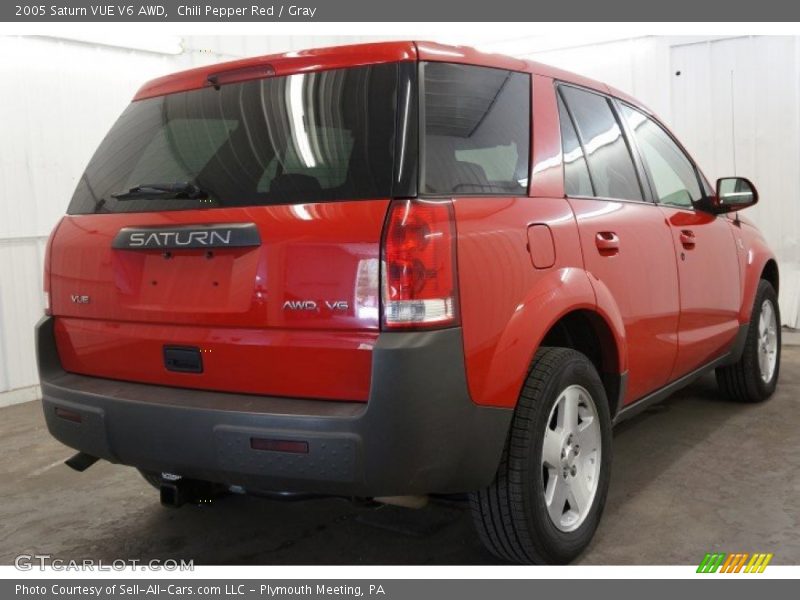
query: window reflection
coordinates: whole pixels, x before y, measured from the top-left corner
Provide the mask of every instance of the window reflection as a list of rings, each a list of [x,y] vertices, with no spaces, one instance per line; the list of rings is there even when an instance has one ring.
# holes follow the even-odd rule
[[[646,167],[653,183],[658,201],[664,204],[690,208],[693,202],[702,198],[702,193],[696,172],[692,163],[667,133],[653,121],[638,111],[624,104],[621,111],[633,130]]]
[[[389,197],[399,186],[393,184],[398,102],[400,64],[386,64],[265,78],[176,93],[134,102],[126,109],[97,150],[77,188],[68,212],[72,213],[176,210],[217,206],[245,206]],[[112,195],[136,186],[154,183],[189,182],[208,192],[208,199],[137,199],[119,202]],[[411,164],[417,156],[404,157]]]
[[[565,194],[572,196],[592,196],[594,193],[585,158],[570,116],[560,96],[558,97],[558,104],[562,142],[562,147],[565,175]]]
[[[643,195],[631,155],[619,125],[607,99],[603,96],[569,86],[562,86],[560,89],[574,119],[578,135],[587,154],[588,167],[596,196],[632,200],[643,200]]]
[[[529,167],[530,103],[530,77],[526,74],[491,68],[443,63],[425,63],[424,68],[424,162],[423,191],[429,193],[520,195],[526,193]]]

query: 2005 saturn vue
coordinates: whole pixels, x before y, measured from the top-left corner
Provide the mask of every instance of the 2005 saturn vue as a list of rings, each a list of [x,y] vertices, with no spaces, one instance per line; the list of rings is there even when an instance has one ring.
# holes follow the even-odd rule
[[[600,520],[608,489],[612,454],[611,426],[713,369],[722,395],[744,403],[765,401],[775,390],[780,364],[779,276],[775,258],[758,230],[737,212],[759,200],[754,184],[741,177],[721,178],[713,187],[672,133],[646,107],[607,85],[528,61],[428,43],[395,42],[341,47],[243,60],[162,77],[144,85],[97,149],[47,247],[45,283],[49,309],[36,330],[45,416],[51,434],[79,452],[69,462],[80,471],[99,458],[138,468],[169,505],[232,489],[257,493],[334,495],[397,502],[408,496],[468,493],[479,535],[496,556],[515,562],[569,562],[587,546]]]

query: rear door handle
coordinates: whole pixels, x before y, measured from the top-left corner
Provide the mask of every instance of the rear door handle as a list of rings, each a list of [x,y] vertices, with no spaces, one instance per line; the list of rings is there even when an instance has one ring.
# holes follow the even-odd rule
[[[607,231],[597,233],[595,239],[596,246],[602,255],[611,255],[619,253],[620,243],[619,238],[616,233]]]
[[[696,240],[694,232],[691,230],[682,230],[680,233],[680,240],[682,244],[685,248],[690,249],[695,247]]]

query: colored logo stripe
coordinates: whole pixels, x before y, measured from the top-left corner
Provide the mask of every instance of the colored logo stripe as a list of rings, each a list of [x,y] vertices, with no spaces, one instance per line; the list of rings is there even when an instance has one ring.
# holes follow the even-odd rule
[[[756,553],[752,554],[744,553],[734,553],[730,554],[722,553],[706,553],[696,571],[698,573],[714,573],[718,572],[723,573],[763,573],[773,557],[773,553]]]
[[[736,561],[735,559],[739,556],[736,554],[729,554],[723,565],[722,564],[721,572],[725,573],[728,572],[732,572],[733,565]]]
[[[726,557],[726,553],[707,553],[697,569],[697,573],[715,573]]]
[[[748,553],[734,553],[729,556],[722,568],[720,572],[725,573],[738,573],[742,568],[749,555]]]
[[[766,567],[773,557],[773,554],[768,554],[760,553],[758,554],[754,554],[744,571],[747,573],[763,573]]]

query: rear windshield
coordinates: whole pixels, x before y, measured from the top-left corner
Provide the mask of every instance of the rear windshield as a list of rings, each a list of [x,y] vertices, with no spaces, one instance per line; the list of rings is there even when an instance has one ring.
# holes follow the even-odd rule
[[[398,90],[411,87],[398,84],[402,65],[386,64],[269,78],[195,90],[134,102],[125,110],[99,147],[78,185],[68,211],[72,214],[155,211],[391,197],[395,194],[408,194],[410,190],[392,190],[398,106],[409,104],[409,98],[398,99]],[[137,188],[151,190],[177,185],[187,187],[192,193],[163,195],[134,193]]]

